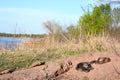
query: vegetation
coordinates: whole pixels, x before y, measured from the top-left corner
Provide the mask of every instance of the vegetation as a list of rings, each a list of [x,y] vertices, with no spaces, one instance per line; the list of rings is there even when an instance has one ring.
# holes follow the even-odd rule
[[[111,9],[109,4],[105,4],[104,6],[102,3],[102,5],[94,7],[92,12],[85,13],[83,16],[81,16],[78,22],[78,25],[69,25],[65,31],[60,24],[55,22],[48,21],[44,23],[45,28],[49,31],[49,34],[47,35],[37,35],[17,34],[10,34],[2,33],[0,34],[1,36],[16,37],[36,37],[38,38],[34,40],[32,44],[35,45],[31,47],[25,45],[21,46],[23,47],[17,48],[13,51],[2,49],[0,47],[0,71],[1,71],[8,68],[15,67],[20,68],[27,67],[33,62],[37,60],[42,61],[48,61],[75,55],[87,52],[116,52],[114,53],[120,52],[120,29],[119,25],[120,21],[120,16],[119,14],[120,8]],[[84,77],[83,80],[87,80],[90,78]],[[116,25],[116,29],[115,27]]]
[[[23,68],[28,68],[31,64],[37,60],[42,61],[51,61],[62,58],[77,54],[81,53],[80,51],[76,51],[70,50],[69,51],[65,50],[58,50],[60,51],[54,50],[50,50],[48,49],[47,51],[35,50],[36,49],[32,50],[23,49],[21,50],[17,50],[13,52],[5,51],[0,53],[0,64],[1,68],[0,66],[0,71],[2,71],[9,68],[18,68],[16,69]]]
[[[73,39],[78,41],[80,34],[80,28],[78,26],[70,25],[69,27],[68,25],[67,31],[69,39],[72,40]]]
[[[103,4],[99,6],[97,6],[94,8],[92,13],[91,14],[88,10],[88,13],[87,13],[81,17],[79,21],[79,25],[83,31],[87,34],[97,34],[103,31],[109,30],[112,24],[111,25],[112,20],[111,13],[111,9],[109,4],[103,5]]]
[[[5,33],[0,33],[0,36],[3,37],[25,37],[38,38],[42,38],[46,35],[44,34],[40,34],[42,35],[38,34],[17,34]]]
[[[113,23],[113,27],[116,28],[119,26],[120,22],[120,8],[114,8],[112,11],[112,15]]]
[[[90,79],[86,76],[84,76],[82,80],[88,80]]]

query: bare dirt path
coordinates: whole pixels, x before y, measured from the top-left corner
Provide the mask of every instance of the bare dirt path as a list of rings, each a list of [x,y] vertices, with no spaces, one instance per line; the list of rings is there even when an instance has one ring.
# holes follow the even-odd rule
[[[64,73],[60,75],[55,79],[60,80],[88,80],[88,79],[85,78],[89,78],[89,80],[115,80],[120,80],[120,74],[117,74],[115,70],[118,70],[116,71],[120,72],[120,57],[119,57],[114,53],[84,53],[86,54],[82,54],[70,57],[65,57],[67,58],[57,60],[53,62],[48,62],[44,65],[31,68],[27,69],[25,69],[17,70],[12,73],[0,75],[0,80],[42,80],[44,77],[44,80],[48,80],[49,79],[45,79],[46,75],[48,75],[48,76],[53,74],[54,73],[59,69],[61,64],[68,62],[66,61],[71,61],[73,66],[69,70]],[[93,64],[94,69],[89,72],[85,73],[87,72],[77,71],[75,68],[78,63],[83,62],[88,62],[94,60],[99,58],[97,57],[109,57],[111,60],[112,61],[104,64]],[[52,78],[51,80],[53,80]]]

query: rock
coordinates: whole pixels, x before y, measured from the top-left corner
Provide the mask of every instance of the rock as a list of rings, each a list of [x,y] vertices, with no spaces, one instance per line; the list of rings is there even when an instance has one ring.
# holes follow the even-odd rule
[[[114,53],[102,53],[100,54],[96,53],[92,55],[94,56],[90,56],[89,53],[87,54],[81,54],[73,57],[67,58],[67,60],[69,59],[72,61],[67,61],[66,63],[66,57],[65,59],[55,60],[57,61],[52,61],[45,63],[45,65],[37,67],[30,68],[26,69],[19,69],[10,74],[6,74],[0,75],[0,80],[56,80],[54,79],[59,80],[82,80],[85,76],[89,78],[89,80],[118,80],[120,79],[120,75],[117,73],[116,72],[114,68],[114,67],[117,69],[118,72],[120,72],[120,67],[119,69],[120,63],[119,65],[120,61],[120,58]],[[76,66],[79,62],[83,62],[90,61],[96,58],[102,57],[106,56],[110,58],[111,60],[112,61],[106,64],[100,65],[93,64],[94,70],[90,71],[89,73],[85,73],[78,71],[77,72],[75,68]],[[56,75],[55,77],[55,73],[56,71]],[[60,66],[61,61],[62,63]],[[114,66],[113,68],[113,64]],[[105,61],[106,63],[106,60]]]
[[[10,68],[12,69],[7,69],[1,72],[0,71],[0,75],[6,74],[14,72],[16,68]]]
[[[31,68],[38,66],[43,65],[46,63],[44,62],[37,61],[35,62],[28,67]]]
[[[60,69],[59,69],[54,73],[55,77],[56,77],[68,71],[72,66],[72,62],[71,61],[67,61],[67,63],[60,65]]]

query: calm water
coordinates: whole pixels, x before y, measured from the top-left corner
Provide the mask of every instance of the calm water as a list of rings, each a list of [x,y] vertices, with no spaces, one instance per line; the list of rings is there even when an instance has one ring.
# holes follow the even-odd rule
[[[7,37],[0,37],[0,47],[2,47],[8,49],[13,49],[19,46],[21,46],[23,41],[26,40],[31,40],[31,38],[21,38]]]

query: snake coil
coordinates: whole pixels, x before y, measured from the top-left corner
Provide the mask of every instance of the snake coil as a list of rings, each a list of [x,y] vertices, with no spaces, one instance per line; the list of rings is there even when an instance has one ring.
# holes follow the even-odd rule
[[[100,57],[96,60],[93,60],[89,62],[81,62],[77,64],[76,69],[76,70],[80,70],[85,72],[89,72],[90,70],[94,69],[92,66],[92,64],[103,64],[111,61],[111,59],[107,57]]]

